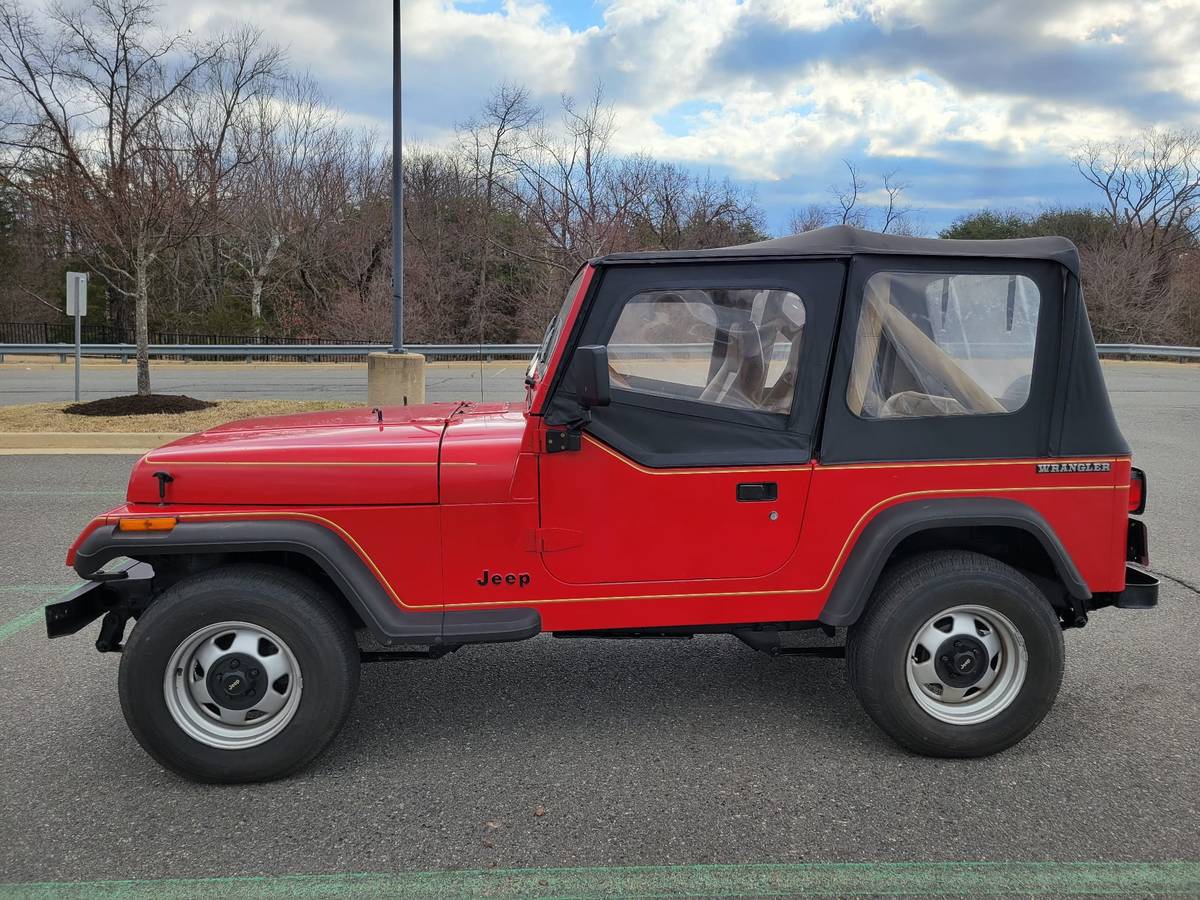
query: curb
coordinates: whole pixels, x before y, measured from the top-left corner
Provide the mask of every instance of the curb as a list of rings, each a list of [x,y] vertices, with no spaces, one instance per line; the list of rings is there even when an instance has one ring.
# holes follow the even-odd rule
[[[185,436],[188,433],[88,432],[0,432],[0,455],[69,453],[86,454],[122,454],[143,453]]]

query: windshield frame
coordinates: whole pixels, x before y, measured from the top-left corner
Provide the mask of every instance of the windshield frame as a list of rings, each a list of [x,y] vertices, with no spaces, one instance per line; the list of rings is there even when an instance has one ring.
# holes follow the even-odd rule
[[[575,326],[583,299],[588,290],[596,268],[586,262],[575,275],[566,291],[563,302],[558,312],[548,323],[541,346],[531,359],[526,375],[527,386],[532,389],[530,411],[536,415],[545,404],[549,381],[563,355],[567,337]]]

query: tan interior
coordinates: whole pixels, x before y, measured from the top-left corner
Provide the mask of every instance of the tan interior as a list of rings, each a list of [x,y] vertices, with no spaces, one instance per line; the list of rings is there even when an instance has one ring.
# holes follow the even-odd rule
[[[883,322],[881,310],[890,306],[891,279],[884,279],[882,292],[869,282],[857,330],[851,374],[848,386],[847,400],[851,411],[857,415],[862,414],[875,364],[879,354],[879,345]]]
[[[887,293],[871,288],[866,295],[858,331],[847,398],[851,410],[858,415],[862,414],[879,350],[879,343],[883,332],[897,346],[904,349],[922,369],[935,375],[946,384],[956,400],[969,412],[988,413],[1002,413],[1007,411],[1004,406],[981,387],[940,347],[890,302],[890,279],[882,279]],[[902,415],[901,409],[926,408],[911,396],[893,406],[891,415]],[[954,414],[951,408],[934,403],[928,414]],[[893,398],[885,398],[885,404]]]

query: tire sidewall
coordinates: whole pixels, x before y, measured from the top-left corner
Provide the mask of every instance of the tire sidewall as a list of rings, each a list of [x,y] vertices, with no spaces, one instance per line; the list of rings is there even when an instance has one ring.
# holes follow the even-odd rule
[[[348,713],[357,684],[357,660],[349,667],[343,648],[312,624],[312,599],[281,583],[273,591],[299,594],[295,598],[266,597],[232,577],[202,579],[152,604],[136,625],[122,655],[119,683],[123,711],[134,736],[159,762],[187,777],[224,781],[268,780],[290,773],[316,756],[336,733]],[[164,682],[171,657],[178,647],[199,629],[222,621],[241,621],[260,626],[276,634],[293,653],[300,671],[301,695],[293,717],[277,735],[260,745],[234,750],[215,748],[194,739],[179,726],[167,707]]]
[[[1015,571],[1003,572],[975,569],[919,582],[911,579],[896,586],[898,590],[873,626],[879,630],[874,652],[860,662],[863,669],[858,682],[882,702],[867,706],[882,726],[906,745],[921,752],[938,755],[971,756],[993,754],[1021,740],[1037,726],[1053,704],[1061,681],[1064,651],[1061,628],[1048,603],[1028,580]],[[1026,645],[1027,667],[1024,681],[1015,697],[1003,710],[984,722],[964,726],[941,721],[924,710],[912,694],[907,677],[908,653],[919,629],[937,614],[960,605],[971,605],[993,610],[1010,620]]]

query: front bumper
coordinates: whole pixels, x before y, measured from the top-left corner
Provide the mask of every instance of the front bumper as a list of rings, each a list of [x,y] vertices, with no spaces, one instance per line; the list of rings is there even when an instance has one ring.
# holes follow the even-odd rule
[[[127,619],[141,610],[151,597],[154,572],[153,567],[146,563],[129,560],[109,571],[96,573],[61,601],[48,605],[45,609],[47,636],[52,639],[76,633],[104,614],[107,618],[96,647],[102,651],[119,649],[120,634]],[[114,640],[112,633],[119,621],[120,628]]]

